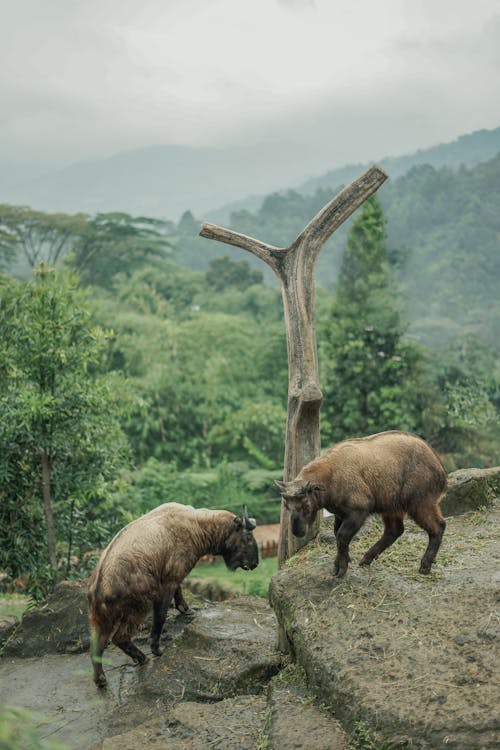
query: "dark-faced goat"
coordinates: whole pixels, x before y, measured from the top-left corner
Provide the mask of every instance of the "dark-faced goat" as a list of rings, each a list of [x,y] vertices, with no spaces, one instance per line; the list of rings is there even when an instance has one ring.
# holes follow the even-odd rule
[[[105,686],[106,680],[102,665],[103,653],[110,639],[137,663],[143,663],[147,656],[131,641],[149,611],[153,609],[153,623],[151,633],[151,649],[153,654],[160,655],[159,641],[168,608],[172,600],[181,612],[190,610],[182,595],[180,584],[202,556],[208,554],[221,555],[229,569],[234,570],[239,567],[249,571],[258,565],[258,547],[252,532],[256,524],[248,515],[245,507],[241,518],[228,511],[199,509],[175,503],[166,503],[132,522],[119,532],[104,551],[88,585],[89,621],[91,637],[94,680],[98,686]]]
[[[429,542],[421,561],[420,573],[428,574],[438,551],[446,525],[439,508],[439,503],[446,487],[446,472],[438,455],[427,442],[415,435],[397,431],[388,431],[365,437],[347,440],[334,445],[321,456],[307,464],[293,481],[276,483],[291,517],[292,533],[299,537],[304,536],[307,525],[313,522],[318,511],[323,508],[335,515],[334,527],[337,547],[337,555],[334,566],[334,575],[342,577],[348,568],[350,542],[370,514],[380,513],[384,524],[383,536],[364,554],[361,564],[368,565],[384,550],[392,544],[404,531],[403,519],[407,513],[428,534]]]

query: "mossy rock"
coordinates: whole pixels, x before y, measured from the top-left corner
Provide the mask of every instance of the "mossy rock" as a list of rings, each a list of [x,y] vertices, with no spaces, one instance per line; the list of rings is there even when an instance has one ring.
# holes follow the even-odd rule
[[[4,645],[3,656],[30,657],[53,653],[79,653],[89,649],[88,614],[86,584],[78,581],[66,581],[60,583],[43,604],[36,608],[28,609],[24,614],[20,623]]]
[[[445,516],[458,514],[490,506],[493,500],[500,497],[500,467],[484,469],[471,468],[454,471],[448,475],[448,484],[446,493],[441,502],[441,509]]]

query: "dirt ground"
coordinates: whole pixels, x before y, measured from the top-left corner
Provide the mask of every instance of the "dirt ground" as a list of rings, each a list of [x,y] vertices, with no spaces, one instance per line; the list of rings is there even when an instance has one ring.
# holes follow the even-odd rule
[[[325,528],[316,542],[301,551],[289,565],[272,579],[270,599],[288,636],[293,653],[306,672],[310,683],[352,733],[366,731],[385,747],[455,748],[476,750],[500,747],[500,715],[497,708],[500,691],[500,585],[499,502],[491,508],[447,519],[447,528],[434,573],[424,577],[415,572],[427,541],[422,531],[410,523],[404,535],[367,570],[353,562],[344,580],[332,578],[332,532]],[[356,561],[381,533],[376,520],[351,546],[351,557]]]

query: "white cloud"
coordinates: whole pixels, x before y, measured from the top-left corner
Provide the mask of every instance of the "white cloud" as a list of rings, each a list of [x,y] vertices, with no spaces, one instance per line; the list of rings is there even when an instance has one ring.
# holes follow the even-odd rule
[[[500,17],[497,0],[412,0],[379,0],[255,0],[251,3],[232,0],[47,0],[0,0],[0,98],[0,158],[45,155],[64,160],[101,156],[119,150],[160,143],[209,144],[284,137],[329,144],[332,132],[347,154],[370,147],[372,155],[398,148],[411,150],[476,128],[498,126],[500,119],[499,75]]]

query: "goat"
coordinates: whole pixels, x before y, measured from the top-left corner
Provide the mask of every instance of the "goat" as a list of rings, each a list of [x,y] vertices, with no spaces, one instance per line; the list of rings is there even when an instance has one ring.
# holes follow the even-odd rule
[[[146,662],[146,655],[131,641],[149,611],[153,608],[153,622],[151,632],[151,652],[158,657],[161,653],[159,643],[168,608],[173,598],[178,610],[186,613],[190,610],[182,595],[181,582],[204,554],[220,554],[231,571],[239,567],[252,571],[258,564],[258,547],[252,532],[256,525],[254,519],[249,519],[245,505],[241,518],[228,511],[199,509],[176,503],[165,503],[127,525],[117,534],[103,552],[88,584],[89,622],[94,681],[100,688],[107,684],[102,665],[102,656],[110,638],[112,642],[139,664]]]
[[[380,513],[384,524],[383,536],[365,553],[360,565],[368,565],[396,540],[404,531],[403,519],[407,513],[428,534],[429,542],[421,561],[419,573],[429,574],[441,543],[446,524],[438,507],[446,486],[446,472],[438,455],[426,441],[416,435],[399,431],[387,431],[364,437],[346,440],[331,447],[324,454],[305,465],[293,481],[275,483],[291,516],[292,533],[298,537],[304,536],[308,525],[313,522],[318,511],[323,508],[335,515],[334,528],[338,553],[334,565],[334,575],[342,578],[348,567],[350,542],[370,514]]]

